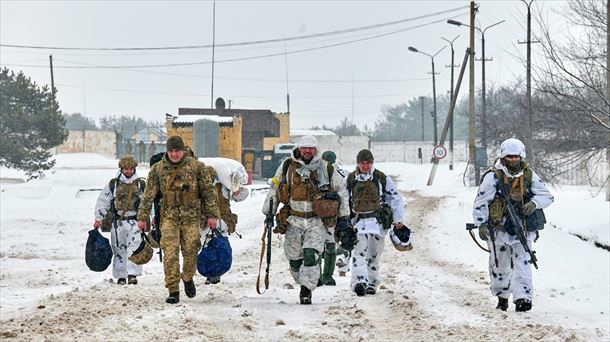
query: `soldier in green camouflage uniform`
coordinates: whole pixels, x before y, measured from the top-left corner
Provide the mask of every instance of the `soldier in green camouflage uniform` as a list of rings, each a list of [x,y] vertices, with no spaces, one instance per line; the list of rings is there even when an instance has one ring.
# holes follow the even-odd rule
[[[152,167],[148,175],[146,188],[138,212],[138,225],[141,231],[146,228],[146,219],[149,215],[153,200],[160,191],[162,195],[160,203],[161,224],[161,237],[160,246],[165,255],[164,262],[165,283],[170,295],[165,302],[172,304],[179,303],[179,280],[182,279],[186,296],[192,298],[197,294],[193,278],[196,272],[198,252],[201,246],[200,237],[200,228],[203,220],[207,220],[207,227],[216,228],[219,212],[214,189],[204,163],[185,155],[185,146],[183,140],[178,136],[173,136],[168,139],[166,147],[167,151],[163,159]],[[182,250],[183,261],[182,274],[180,273],[179,254]]]

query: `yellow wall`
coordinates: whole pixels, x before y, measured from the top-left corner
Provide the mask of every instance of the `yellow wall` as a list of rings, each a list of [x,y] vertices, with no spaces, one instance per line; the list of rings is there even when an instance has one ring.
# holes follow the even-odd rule
[[[290,136],[290,113],[276,113],[275,116],[280,122],[280,137],[272,137],[264,138],[263,145],[263,150],[272,150],[274,145],[280,143],[288,143]]]
[[[236,160],[241,162],[242,150],[242,129],[243,121],[242,117],[233,117],[233,127],[220,127],[219,132],[219,157],[228,158]]]

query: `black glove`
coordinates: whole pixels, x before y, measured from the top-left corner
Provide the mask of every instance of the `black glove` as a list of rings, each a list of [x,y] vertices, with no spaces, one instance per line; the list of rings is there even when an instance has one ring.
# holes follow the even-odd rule
[[[345,216],[337,218],[336,228],[334,229],[339,230],[344,230],[350,227],[351,223],[349,219],[349,217]]]
[[[339,245],[343,249],[347,251],[351,251],[354,247],[357,241],[357,237],[352,225],[351,224],[349,218],[345,217],[339,218],[335,228],[335,240]]]

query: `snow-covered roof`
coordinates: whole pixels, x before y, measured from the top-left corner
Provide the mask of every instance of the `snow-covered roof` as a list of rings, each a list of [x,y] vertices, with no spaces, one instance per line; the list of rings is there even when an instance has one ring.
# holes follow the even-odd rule
[[[322,130],[302,129],[291,129],[290,132],[290,136],[302,136],[306,135],[319,136],[324,136],[337,135],[333,132],[328,130]]]
[[[174,117],[173,122],[176,123],[193,123],[198,120],[203,119],[213,121],[220,123],[233,123],[233,117],[229,116],[207,115],[179,115]]]

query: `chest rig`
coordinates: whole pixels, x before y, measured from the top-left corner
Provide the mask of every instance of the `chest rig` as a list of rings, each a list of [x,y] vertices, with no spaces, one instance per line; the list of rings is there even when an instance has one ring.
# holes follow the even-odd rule
[[[190,204],[199,199],[198,183],[193,172],[187,172],[184,166],[181,167],[176,167],[172,173],[165,176],[163,194],[164,206],[169,207],[177,207]]]

